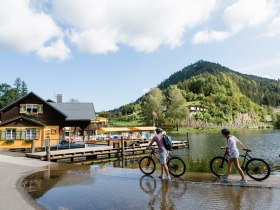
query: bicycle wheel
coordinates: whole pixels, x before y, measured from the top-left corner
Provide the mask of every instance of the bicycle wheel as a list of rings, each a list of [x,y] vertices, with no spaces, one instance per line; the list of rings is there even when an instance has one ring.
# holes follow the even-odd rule
[[[264,160],[260,159],[252,159],[248,161],[245,167],[246,171],[246,172],[248,175],[250,177],[255,180],[260,181],[264,180],[268,178],[270,174],[270,168],[269,166]]]
[[[181,158],[177,157],[172,157],[168,160],[167,164],[169,171],[169,173],[175,177],[178,177],[184,174],[186,169],[185,163],[184,162]]]
[[[219,156],[215,157],[210,161],[210,168],[213,174],[217,176],[218,177],[219,177],[226,174],[228,166],[228,161],[225,157]]]
[[[152,176],[144,175],[143,175],[140,180],[140,186],[142,190],[146,193],[151,195],[155,191],[156,187],[156,181]]]
[[[152,174],[155,170],[156,167],[155,162],[151,157],[147,156],[146,156],[142,158],[141,158],[139,162],[139,167],[142,172],[147,175],[148,175]]]

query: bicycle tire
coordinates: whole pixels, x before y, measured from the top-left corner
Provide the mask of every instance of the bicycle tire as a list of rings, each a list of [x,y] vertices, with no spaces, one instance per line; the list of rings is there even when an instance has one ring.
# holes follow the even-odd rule
[[[186,166],[184,162],[181,158],[177,157],[172,157],[168,160],[167,164],[169,171],[169,173],[175,177],[179,177],[183,175],[184,174],[186,170]]]
[[[225,157],[221,156],[216,156],[218,157],[214,157],[210,162],[210,168],[213,174],[218,177],[225,175],[228,167],[228,161]]]
[[[145,175],[149,175],[153,173],[154,173],[156,166],[155,162],[150,156],[146,156],[142,158],[141,158],[139,162],[139,167],[142,173],[147,174]]]
[[[147,175],[143,175],[140,180],[140,186],[143,191],[147,194],[151,195],[155,191],[156,187],[156,181],[154,177]]]
[[[262,159],[252,158],[254,159],[249,160],[246,165],[245,168],[246,172],[248,176],[255,180],[260,181],[267,179],[270,175],[270,166]]]

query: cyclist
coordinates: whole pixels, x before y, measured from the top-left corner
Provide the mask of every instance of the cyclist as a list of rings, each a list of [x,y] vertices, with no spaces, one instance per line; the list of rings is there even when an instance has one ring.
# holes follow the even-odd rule
[[[156,128],[156,130],[155,130],[157,135],[154,136],[149,145],[148,148],[150,148],[154,142],[156,142],[159,150],[159,158],[161,165],[161,174],[159,177],[159,178],[164,179],[171,180],[171,179],[168,168],[167,164],[167,160],[168,152],[165,147],[164,145],[163,138],[163,133],[164,131],[160,128]],[[165,175],[164,173],[165,171]]]
[[[230,158],[229,159],[227,172],[225,176],[221,176],[220,178],[226,181],[227,181],[232,168],[232,164],[233,162],[241,177],[240,183],[246,183],[247,181],[245,178],[244,174],[239,164],[238,158],[239,156],[239,151],[237,147],[237,143],[239,143],[245,150],[245,147],[242,142],[232,135],[230,135],[230,131],[227,129],[225,128],[221,130],[222,135],[224,136],[227,141],[226,149],[225,153],[229,153]]]

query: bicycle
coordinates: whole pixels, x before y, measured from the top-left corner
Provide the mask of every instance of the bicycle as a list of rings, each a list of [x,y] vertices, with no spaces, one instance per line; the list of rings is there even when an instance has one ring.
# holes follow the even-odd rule
[[[267,179],[270,175],[270,167],[263,159],[257,158],[252,158],[248,153],[252,151],[249,149],[244,149],[242,150],[246,151],[245,155],[241,155],[239,156],[243,157],[243,161],[241,167],[242,170],[245,170],[248,176],[255,180],[260,181]],[[227,153],[223,155],[225,156],[218,156],[213,158],[210,162],[210,168],[213,174],[217,176],[218,177],[222,176],[226,174],[229,155]],[[225,149],[223,146],[221,149]]]
[[[183,175],[185,173],[186,167],[186,166],[183,160],[180,158],[176,156],[172,156],[169,151],[167,159],[167,164],[169,171],[169,173],[175,177],[179,177]],[[157,153],[153,147],[152,150],[149,156],[142,157],[139,162],[139,167],[143,174],[144,173],[146,175],[150,175],[154,172],[156,168],[156,164],[154,158],[153,160],[153,156],[155,157],[158,162],[160,162],[156,154],[158,154],[158,151]]]

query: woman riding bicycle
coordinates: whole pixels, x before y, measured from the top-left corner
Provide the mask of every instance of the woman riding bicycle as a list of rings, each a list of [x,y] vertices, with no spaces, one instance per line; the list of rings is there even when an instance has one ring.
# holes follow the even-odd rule
[[[155,130],[157,135],[154,136],[148,147],[149,148],[151,147],[154,142],[156,142],[159,150],[159,158],[161,165],[161,176],[160,174],[159,178],[164,179],[171,180],[171,179],[168,168],[167,163],[167,159],[168,153],[164,145],[163,138],[163,130],[160,128],[156,128],[156,130]],[[166,175],[165,177],[164,172],[165,170]]]
[[[231,171],[232,165],[233,162],[235,166],[242,178],[240,181],[240,183],[246,183],[247,181],[245,178],[244,174],[239,164],[238,158],[239,156],[239,151],[237,147],[237,143],[239,143],[245,150],[245,147],[242,142],[238,140],[235,136],[231,135],[230,136],[230,131],[227,129],[222,129],[221,132],[227,141],[226,149],[225,153],[229,153],[230,158],[229,159],[227,172],[225,176],[221,176],[220,178],[224,180],[228,180],[228,177]]]

